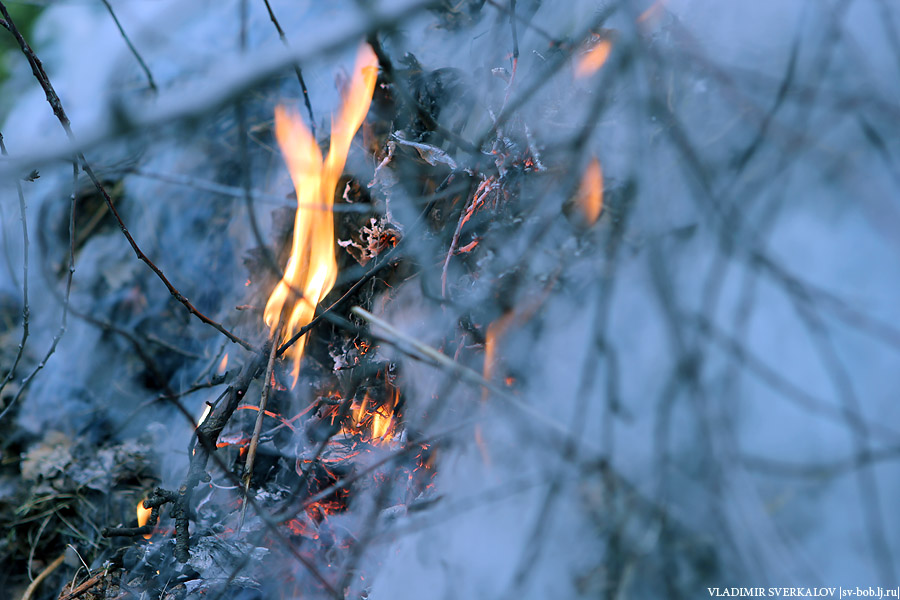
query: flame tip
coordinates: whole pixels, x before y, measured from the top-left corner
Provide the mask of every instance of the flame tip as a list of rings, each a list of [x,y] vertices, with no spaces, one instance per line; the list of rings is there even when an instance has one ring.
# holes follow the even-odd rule
[[[320,148],[297,111],[280,104],[275,107],[275,133],[296,191],[298,205],[295,220],[291,253],[283,277],[268,299],[264,313],[264,322],[275,336],[284,312],[289,312],[281,332],[281,341],[287,341],[301,328],[311,321],[318,303],[330,292],[337,278],[337,266],[334,251],[334,232],[333,211],[334,191],[345,164],[352,140],[368,113],[377,77],[378,59],[372,47],[365,43],[360,46],[354,71],[336,116],[332,115],[332,130],[329,150],[324,159]],[[286,352],[293,362],[292,374],[294,387],[299,377],[300,363],[305,345],[305,338],[301,338]]]

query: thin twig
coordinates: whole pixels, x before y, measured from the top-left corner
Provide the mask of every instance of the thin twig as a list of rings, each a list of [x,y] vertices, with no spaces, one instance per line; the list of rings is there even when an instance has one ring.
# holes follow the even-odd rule
[[[534,31],[543,37],[552,44],[559,44],[558,39],[546,30],[534,24],[531,19],[528,19],[516,13],[514,3],[511,7],[503,5],[497,0],[486,0],[488,4],[493,6],[499,10],[510,15],[511,20],[518,21],[528,28]]]
[[[274,53],[269,49],[247,57],[237,68],[230,60],[208,79],[179,93],[164,94],[157,100],[132,107],[121,105],[116,106],[118,118],[107,124],[93,128],[91,133],[79,136],[77,143],[70,139],[67,143],[7,162],[0,167],[0,176],[6,176],[37,165],[66,159],[74,153],[79,153],[108,141],[120,139],[131,132],[152,130],[161,126],[174,126],[185,122],[207,117],[221,107],[232,104],[234,99],[262,85],[295,63],[312,57],[333,53],[357,41],[372,31],[391,28],[414,15],[439,4],[439,0],[424,0],[415,4],[391,8],[377,14],[369,21],[348,27],[337,28],[328,36],[319,39],[317,43],[307,43],[300,49]]]
[[[452,256],[456,253],[458,246],[462,228],[468,221],[480,205],[479,201],[483,202],[484,197],[495,188],[491,184],[492,178],[486,178],[475,191],[473,195],[472,201],[463,208],[452,238],[451,243],[443,263],[441,279],[441,293],[442,297],[446,298],[447,292],[447,279],[449,264]]]
[[[158,90],[151,73],[147,65],[132,43],[121,24],[108,0],[102,0],[125,42],[147,77],[149,87],[156,94]]]
[[[23,395],[39,372],[44,368],[47,362],[54,353],[62,337],[66,331],[69,308],[69,303],[73,277],[75,269],[74,257],[75,249],[75,217],[76,195],[78,180],[78,163],[73,160],[73,181],[72,192],[70,196],[69,225],[69,256],[65,290],[63,300],[61,323],[55,335],[47,352],[43,358],[27,377],[23,380],[17,393],[0,414],[0,422]],[[0,10],[5,11],[5,7],[0,2]],[[10,21],[10,27],[14,27]]]
[[[21,598],[21,600],[30,600],[40,584],[56,570],[64,561],[65,557],[65,553],[60,555],[44,569],[39,574],[35,579],[26,589]]]
[[[835,406],[830,402],[817,397],[786,378],[759,356],[753,353],[732,336],[728,335],[705,317],[698,315],[696,319],[696,326],[700,332],[754,375],[764,384],[796,405],[814,414],[838,423],[845,424],[855,431],[866,434],[875,434],[887,441],[896,442],[900,437],[900,432],[886,423],[867,421],[863,415],[856,411]]]
[[[305,326],[300,329],[295,335],[279,347],[277,355],[280,356],[298,340],[321,321],[325,318],[335,309],[344,304],[344,302],[364,284],[377,274],[382,268],[390,264],[393,255],[399,246],[399,242],[392,250],[387,253],[383,259],[377,262],[374,266],[337,300],[328,307],[315,316],[316,317]]]
[[[64,596],[60,596],[59,600],[74,600],[80,597],[101,582],[103,578],[107,575],[107,571],[103,570],[95,574]]]
[[[519,93],[507,103],[490,126],[475,140],[474,147],[481,148],[488,140],[493,138],[505,122],[520,108],[534,97],[540,89],[556,79],[552,76],[570,59],[570,53],[561,53],[555,58],[549,62],[543,72],[532,78],[532,83],[524,88],[520,89]],[[603,10],[603,12],[576,35],[576,39],[584,38],[593,30],[602,25],[609,17],[613,9]]]
[[[260,250],[267,267],[279,280],[284,281],[284,274],[269,246],[263,238],[256,215],[251,187],[249,150],[247,140],[246,116],[243,102],[239,99],[236,105],[236,109],[239,132],[239,149],[241,165],[241,173],[242,195],[244,199],[251,227],[251,231]],[[302,292],[286,282],[296,301],[302,298]]]
[[[566,443],[574,443],[578,446],[592,449],[592,445],[585,444],[582,440],[573,439],[569,430],[563,425],[512,395],[507,391],[486,380],[480,373],[455,361],[451,358],[435,349],[402,332],[389,323],[358,306],[351,308],[351,313],[375,326],[380,331],[374,335],[393,345],[400,350],[412,356],[455,373],[469,383],[483,387],[518,410],[529,418],[548,426]]]
[[[123,172],[157,180],[174,185],[180,185],[229,197],[238,198],[245,198],[246,192],[243,187],[230,186],[206,180],[175,174],[160,173],[148,171],[135,167],[131,167],[123,170]],[[300,207],[306,209],[319,210],[328,209],[323,203],[318,203],[289,201],[287,197],[258,191],[250,190],[250,197],[254,202],[259,201],[284,207],[295,208]],[[379,210],[374,206],[366,204],[340,204],[329,207],[332,211],[338,213],[343,212],[354,213],[379,214]]]
[[[16,178],[16,186],[19,202],[20,218],[22,223],[23,237],[23,285],[22,334],[15,358],[6,376],[0,383],[0,394],[10,381],[14,378],[16,370],[23,355],[26,343],[29,336],[29,318],[30,314],[28,291],[29,263],[29,250],[30,246],[28,234],[26,206],[23,188],[20,180]],[[2,133],[0,133],[0,152],[4,157],[9,155],[3,139]]]
[[[479,145],[473,144],[461,136],[452,131],[447,129],[437,122],[428,109],[416,100],[410,92],[410,82],[393,68],[393,63],[377,38],[376,34],[372,33],[366,39],[377,56],[384,78],[394,84],[393,89],[401,100],[409,106],[428,128],[445,137],[448,141],[461,150],[479,159],[484,157]]]
[[[519,50],[518,37],[516,23],[516,0],[510,0],[510,22],[513,45],[513,51],[511,59],[511,71],[503,103],[503,107],[507,103],[516,77],[519,57]]]
[[[76,154],[85,172],[102,196],[118,224],[120,229],[138,258],[148,266],[164,284],[172,296],[186,307],[190,312],[203,322],[211,326],[234,342],[251,351],[255,350],[252,345],[226,329],[220,324],[201,313],[168,279],[162,271],[144,253],[131,235],[114,204],[110,195],[94,173],[83,153]],[[44,91],[48,102],[71,142],[76,142],[68,117],[40,61],[16,27],[5,5],[0,1],[0,11],[6,19],[10,31],[14,36],[30,64],[34,75]]]
[[[792,294],[791,299],[801,320],[808,332],[822,363],[830,377],[834,388],[840,399],[849,424],[854,413],[858,414],[862,412],[861,403],[855,391],[851,376],[838,353],[833,340],[820,315],[814,311],[807,298],[801,295]],[[873,559],[877,566],[879,574],[885,581],[896,582],[896,571],[891,547],[885,534],[885,521],[881,498],[879,481],[872,469],[861,466],[855,473],[862,501],[863,518],[867,531]],[[869,432],[864,426],[860,429],[853,429],[855,449],[858,455],[863,456],[871,452]]]
[[[211,458],[223,474],[238,488],[241,484],[240,479],[231,471],[216,451],[216,441],[246,392],[250,384],[260,373],[264,366],[263,362],[271,349],[266,348],[265,353],[257,354],[244,366],[237,380],[223,394],[225,401],[217,405],[206,419],[196,429],[197,444],[190,451],[191,460],[188,472],[174,500],[175,507],[173,513],[175,517],[176,541],[175,549],[176,557],[180,562],[186,562],[190,559],[188,526],[192,491],[203,480],[209,479],[205,467]],[[267,516],[251,495],[245,499],[260,517],[270,533],[279,540],[290,553],[304,566],[332,597],[340,597],[331,585],[318,570],[285,536],[278,523]],[[172,401],[192,424],[193,418],[178,400]]]
[[[308,113],[311,133],[314,140],[317,136],[315,122],[308,90],[299,65],[295,62],[293,67],[302,91],[305,105]],[[285,47],[290,48],[290,45],[281,26],[276,17],[271,7],[269,0],[264,0],[269,16],[276,29],[281,40]]]
[[[519,47],[516,23],[517,19],[516,14],[516,0],[510,0],[510,22],[513,45],[513,61],[517,61],[519,56]]]
[[[277,352],[277,345],[274,340],[277,336],[273,335],[272,341],[263,381],[263,388],[261,393],[258,412],[246,459],[243,477],[243,484],[244,500],[241,511],[241,515],[238,527],[238,532],[242,527],[246,511],[247,504],[246,500],[249,490],[264,416],[271,387],[272,372]],[[280,335],[282,321],[274,331]]]

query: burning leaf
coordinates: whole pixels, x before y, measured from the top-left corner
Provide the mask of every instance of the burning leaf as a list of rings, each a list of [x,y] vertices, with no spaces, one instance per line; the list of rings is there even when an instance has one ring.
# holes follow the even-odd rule
[[[598,159],[594,157],[583,174],[577,197],[577,203],[579,208],[582,213],[587,224],[592,225],[599,217],[603,207],[603,179],[602,168]]]
[[[330,148],[324,160],[315,139],[297,114],[288,112],[282,105],[276,108],[275,117],[276,137],[286,162],[297,194],[298,208],[296,212],[291,252],[283,277],[270,296],[264,311],[264,321],[276,337],[283,318],[284,326],[280,339],[284,343],[300,329],[311,321],[317,305],[331,289],[337,277],[337,267],[334,248],[333,197],[338,180],[343,170],[352,139],[367,115],[377,77],[377,59],[371,47],[363,45],[359,52],[355,69],[337,118],[333,118]],[[305,345],[305,338],[301,338],[286,352],[293,362],[292,374],[294,385],[299,375],[299,367]]]
[[[575,69],[575,76],[578,78],[583,78],[591,75],[598,71],[606,61],[612,49],[612,41],[606,38],[602,38],[588,51],[579,57]]]

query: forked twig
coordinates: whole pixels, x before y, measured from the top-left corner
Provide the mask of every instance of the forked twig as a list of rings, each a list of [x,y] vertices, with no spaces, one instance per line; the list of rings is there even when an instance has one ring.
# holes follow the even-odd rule
[[[132,43],[129,37],[121,24],[108,0],[102,0],[126,44],[144,72],[147,78],[149,87],[155,94],[158,90],[151,73],[147,65]]]
[[[313,138],[317,137],[314,117],[308,90],[300,68],[296,62],[293,67],[302,91],[305,105],[308,113],[311,133]],[[270,18],[278,33],[280,39],[286,48],[290,48],[290,45],[283,30],[274,13],[271,7],[269,0],[264,0],[264,2]]]
[[[197,87],[185,90],[183,94],[174,93],[161,96],[159,100],[134,107],[118,106],[123,111],[107,124],[98,126],[90,132],[79,137],[77,143],[72,141],[12,160],[0,166],[0,175],[5,176],[29,166],[68,159],[70,155],[110,141],[118,140],[128,133],[151,130],[161,126],[171,126],[206,117],[221,107],[231,104],[235,99],[271,80],[295,63],[316,56],[332,53],[355,43],[371,31],[394,28],[399,23],[427,9],[438,5],[440,0],[424,0],[396,7],[385,7],[383,11],[374,14],[368,21],[340,28],[314,45],[310,43],[301,49],[279,52],[261,51],[244,61],[237,70],[231,61],[217,73]]]
[[[206,324],[211,326],[234,342],[251,351],[256,350],[251,344],[226,329],[220,324],[201,313],[168,279],[159,267],[155,265],[143,251],[131,235],[126,225],[119,214],[108,192],[96,176],[86,159],[84,153],[79,151],[77,157],[83,169],[102,196],[119,227],[137,257],[149,267],[164,284],[172,296],[187,308],[189,312]],[[75,138],[69,119],[40,61],[16,27],[5,5],[0,1],[0,12],[4,16],[8,30],[12,33],[30,64],[35,77],[45,93],[48,102],[70,141],[74,144]]]
[[[0,421],[14,407],[23,395],[39,372],[44,368],[47,362],[54,353],[62,337],[66,331],[72,282],[75,269],[74,257],[75,251],[75,214],[76,194],[78,179],[78,163],[73,160],[73,185],[70,197],[70,205],[68,225],[69,235],[69,256],[65,291],[63,299],[62,317],[60,326],[43,358],[27,377],[23,380],[19,389],[11,401],[0,413]],[[5,8],[0,2],[0,8],[5,12]],[[10,20],[10,27],[13,27]]]

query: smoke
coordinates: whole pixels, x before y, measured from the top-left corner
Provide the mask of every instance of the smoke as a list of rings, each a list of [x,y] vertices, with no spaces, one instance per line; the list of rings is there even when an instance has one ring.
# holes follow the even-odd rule
[[[400,508],[361,504],[379,515],[363,553],[368,597],[691,597],[708,585],[895,585],[898,520],[888,508],[900,493],[895,475],[897,407],[890,386],[898,366],[897,284],[897,64],[900,17],[890,3],[673,0],[654,2],[463,2],[413,14],[379,34],[396,72],[428,77],[410,93],[442,103],[437,120],[446,132],[394,140],[398,157],[367,190],[403,236],[402,254],[413,269],[371,298],[373,312],[412,337],[482,374],[485,339],[494,323],[492,390],[383,340],[377,355],[395,361],[402,376],[408,436],[441,436],[433,491]],[[251,338],[260,327],[232,310],[246,302],[244,254],[255,245],[241,191],[241,168],[248,168],[264,237],[279,234],[270,211],[293,203],[280,158],[264,141],[274,103],[285,98],[303,104],[293,73],[243,89],[253,150],[240,157],[232,90],[255,77],[255,69],[300,55],[320,131],[328,131],[328,107],[337,106],[336,65],[350,66],[357,39],[331,45],[399,3],[272,3],[294,50],[284,50],[262,3],[249,3],[245,53],[239,43],[239,3],[158,2],[114,7],[161,88],[157,98],[147,92],[143,74],[102,7],[78,4],[47,7],[37,25],[34,44],[99,172],[120,184],[121,210],[142,246],[199,308]],[[190,317],[133,255],[116,227],[102,221],[78,250],[71,306],[77,314],[16,416],[23,431],[128,437],[156,422],[166,486],[178,485],[191,426],[172,408],[149,397],[147,363],[106,324],[139,336],[168,385],[182,392],[217,364],[225,339]],[[1,129],[12,154],[43,157],[40,180],[25,185],[30,222],[43,240],[32,244],[32,363],[53,338],[60,317],[58,266],[64,263],[71,167],[52,160],[69,149],[26,64],[19,61],[2,91],[16,100]],[[603,164],[606,193],[599,224],[587,228],[571,205],[583,171],[593,155]],[[435,161],[453,175],[461,205],[437,210],[422,176]],[[592,33],[612,41],[612,53],[597,75],[576,79],[572,59],[585,51]],[[22,263],[14,189],[3,186],[3,231],[11,265]],[[449,252],[451,232],[480,184],[491,192],[459,231],[458,248],[475,242],[471,256]],[[375,161],[357,151],[347,169],[365,185],[375,177]],[[417,120],[406,113],[377,126],[414,132]],[[185,400],[197,416],[218,391],[210,388]],[[0,290],[18,295],[15,277],[0,264]],[[487,132],[483,146],[470,153],[454,136],[471,143]],[[508,9],[516,4],[517,61]],[[203,89],[227,96],[205,108]],[[168,110],[179,120],[160,126],[154,119]],[[434,147],[423,156],[409,141]]]

